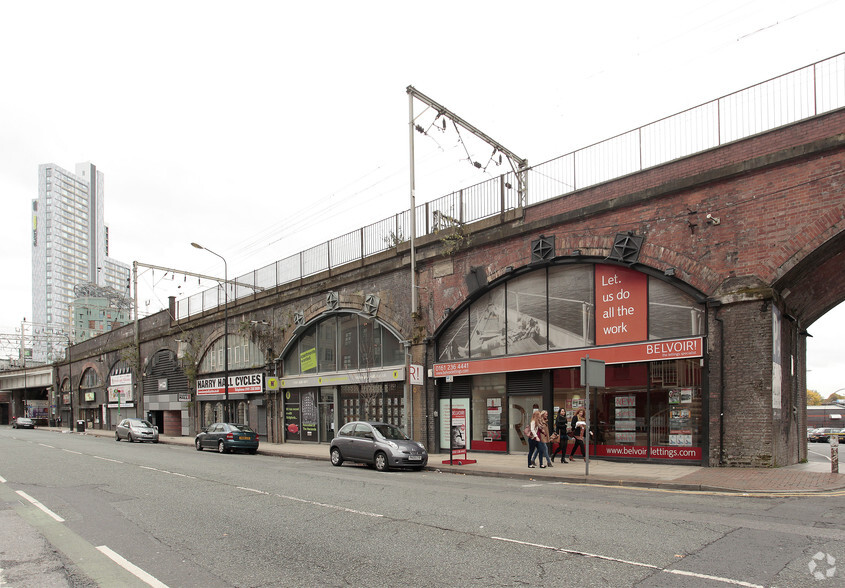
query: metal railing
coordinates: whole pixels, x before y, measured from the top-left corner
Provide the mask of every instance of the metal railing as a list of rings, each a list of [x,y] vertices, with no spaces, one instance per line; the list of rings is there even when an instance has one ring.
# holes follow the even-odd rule
[[[578,190],[830,111],[845,106],[845,53],[835,56],[667,117],[529,168],[526,199],[520,202],[515,175],[511,172],[416,206],[416,236],[425,236],[448,227],[492,217],[514,209],[559,197]],[[407,210],[235,278],[234,282],[268,289],[383,252],[410,238],[409,214]],[[181,319],[223,305],[223,288],[216,287],[177,302],[177,318]],[[236,289],[230,282],[229,301],[252,295],[257,289],[239,285]]]

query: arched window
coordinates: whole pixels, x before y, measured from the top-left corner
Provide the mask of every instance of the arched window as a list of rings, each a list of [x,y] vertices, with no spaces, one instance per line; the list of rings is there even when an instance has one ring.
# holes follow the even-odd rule
[[[229,346],[228,359],[228,370],[237,370],[262,367],[265,363],[265,358],[264,354],[255,343],[243,335],[229,334],[228,339]],[[205,353],[199,365],[200,374],[224,371],[225,367],[224,341],[226,337],[219,337]]]
[[[376,319],[359,315],[351,312],[343,312],[329,316],[307,326],[297,340],[290,345],[283,358],[284,372],[286,376],[356,370],[364,370],[394,366],[401,366],[405,364],[404,347],[398,338]]]

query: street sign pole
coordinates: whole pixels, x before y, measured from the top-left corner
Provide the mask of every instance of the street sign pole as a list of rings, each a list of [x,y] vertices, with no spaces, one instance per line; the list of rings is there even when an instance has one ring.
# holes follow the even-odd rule
[[[590,435],[590,386],[599,387],[605,387],[605,362],[601,360],[591,360],[588,355],[581,359],[581,368],[580,372],[581,380],[581,385],[585,387],[586,400],[585,403],[586,423],[585,446],[585,475],[589,475]]]

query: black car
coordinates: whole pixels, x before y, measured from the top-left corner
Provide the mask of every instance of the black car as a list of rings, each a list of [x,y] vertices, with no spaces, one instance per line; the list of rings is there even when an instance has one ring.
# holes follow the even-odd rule
[[[256,454],[259,446],[259,435],[247,425],[236,423],[215,423],[203,429],[195,438],[195,445],[197,452],[206,449],[216,449],[219,453],[223,453],[236,450],[245,450],[252,454]]]
[[[355,421],[345,424],[331,441],[330,456],[333,465],[340,466],[345,460],[373,465],[378,471],[386,471],[388,467],[422,469],[427,465],[428,455],[423,444],[410,439],[396,426],[382,422],[370,421]]]

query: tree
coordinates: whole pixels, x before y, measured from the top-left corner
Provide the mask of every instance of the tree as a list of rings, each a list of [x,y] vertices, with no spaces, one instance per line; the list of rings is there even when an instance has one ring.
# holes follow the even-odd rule
[[[833,393],[826,399],[826,403],[833,403],[838,400],[842,400],[843,396],[839,394],[835,393]]]
[[[818,406],[822,405],[823,401],[822,397],[817,391],[813,390],[807,390],[807,406]]]

